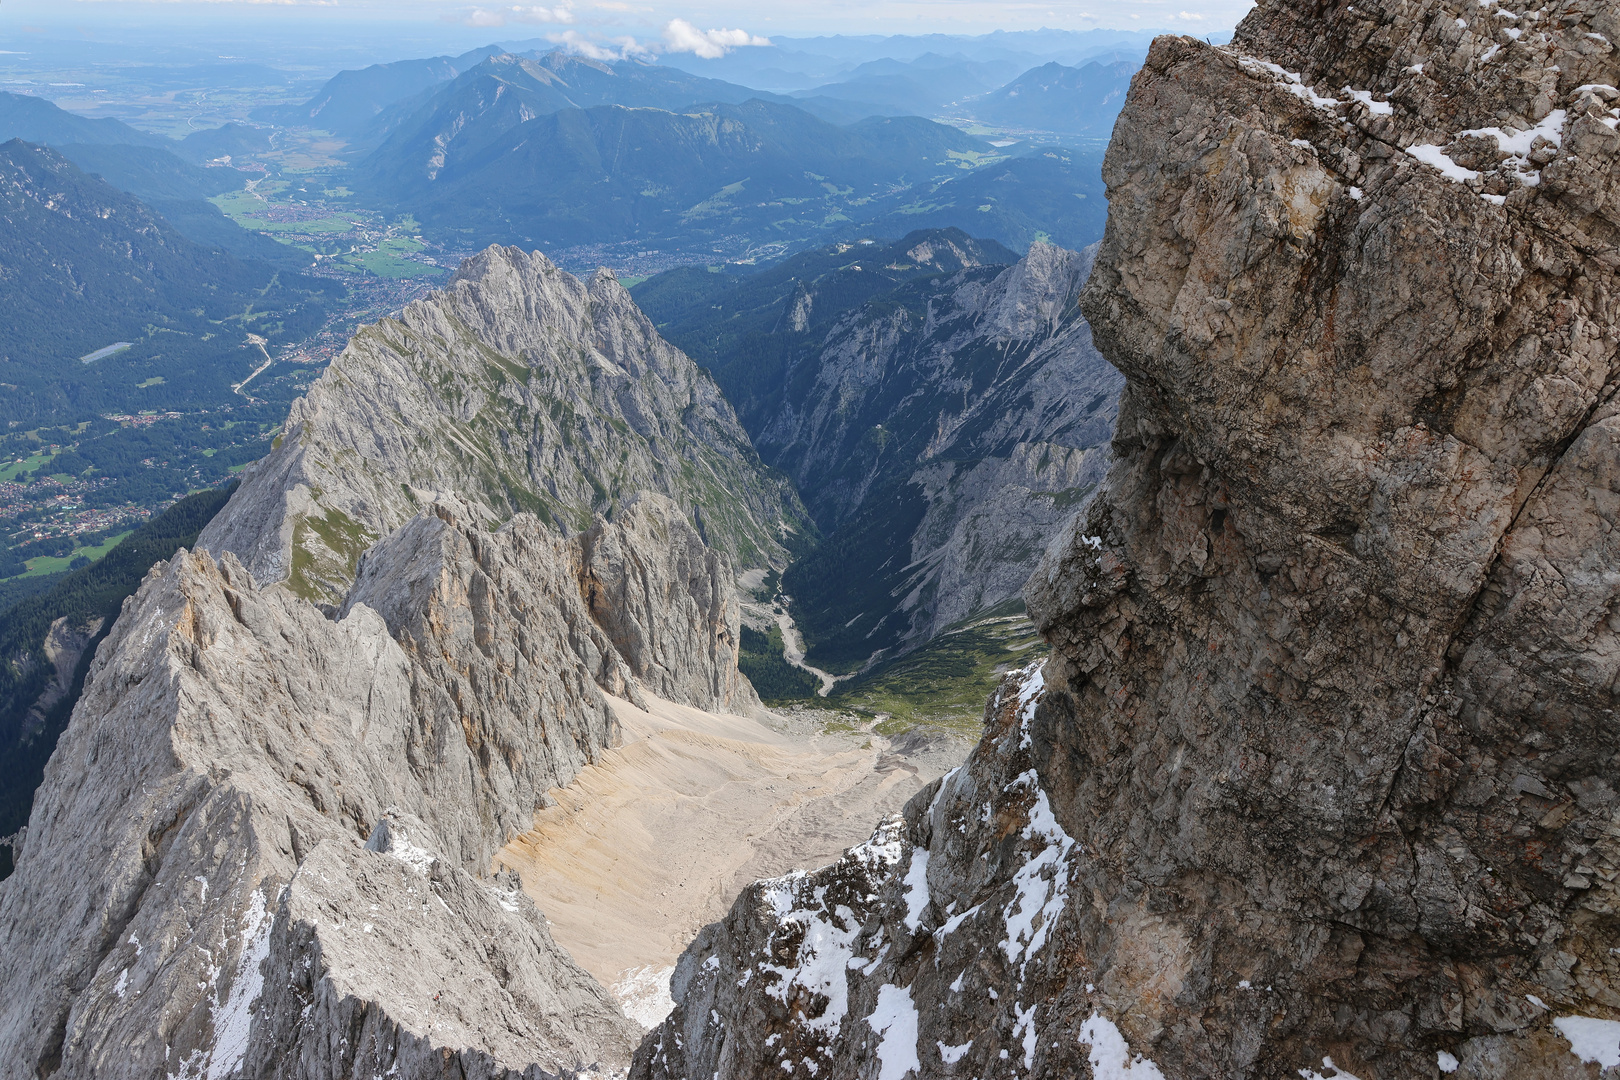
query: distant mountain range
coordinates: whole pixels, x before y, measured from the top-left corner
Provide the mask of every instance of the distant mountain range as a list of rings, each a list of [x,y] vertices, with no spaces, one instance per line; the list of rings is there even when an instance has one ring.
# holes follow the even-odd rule
[[[28,95],[0,91],[0,135],[5,139],[20,138],[28,142],[55,145],[77,144],[120,145],[173,148],[174,140],[139,130],[113,118],[93,119],[69,112],[44,99]]]
[[[389,107],[452,79],[501,50],[493,44],[455,57],[443,56],[373,65],[363,69],[341,71],[331,79],[311,98],[302,104],[260,107],[250,114],[254,119],[281,125],[316,127],[346,136],[360,135]]]
[[[690,54],[668,54],[660,62],[694,73],[739,82],[778,92],[802,91],[855,78],[862,64],[892,62],[911,64],[929,55],[959,57],[974,64],[1003,63],[1011,69],[995,85],[1001,85],[1019,73],[1054,61],[1066,65],[1144,57],[1152,38],[1163,30],[1145,29],[1141,31],[1092,30],[1082,31],[1043,30],[1030,32],[998,32],[979,36],[933,35],[860,36],[844,35],[803,38],[772,36],[773,47],[736,49],[721,58],[707,59]]]
[[[1101,179],[1102,146],[1090,148],[1036,147],[1016,157],[958,173],[937,183],[921,185],[905,194],[903,204],[843,230],[844,235],[896,236],[917,228],[959,228],[979,236],[992,237],[1018,251],[1035,241],[1046,241],[1075,250],[1100,240],[1107,220],[1106,191]]]
[[[1005,127],[1107,138],[1121,110],[1131,80],[1140,65],[1133,60],[1104,63],[1093,62],[1077,68],[1052,62],[1030,71],[1010,83],[974,101],[970,107],[972,115],[981,120]]]
[[[442,86],[407,116],[390,119],[391,135],[362,165],[361,174],[431,179],[490,144],[517,124],[564,110],[610,105],[677,111],[701,103],[738,104],[759,96],[749,88],[694,76],[672,68],[626,61],[607,64],[557,50],[537,58],[506,54],[490,57]]]
[[[855,61],[810,58],[790,51],[788,39],[774,49],[746,50],[720,61],[697,61],[670,54],[655,64],[632,60],[596,61],[563,49],[518,54],[491,45],[459,56],[402,61],[338,73],[304,104],[256,109],[254,118],[278,124],[319,128],[348,138],[364,151],[383,141],[431,144],[466,106],[482,114],[496,98],[513,97],[507,108],[536,116],[560,110],[610,104],[676,110],[702,103],[739,104],[753,99],[793,104],[830,123],[848,124],[873,115],[966,116],[1012,127],[1069,134],[1089,134],[1110,129],[1124,88],[1145,54],[1148,35],[1104,34],[1091,41],[1082,35],[1055,50],[1049,41],[1036,50],[1015,48],[1007,41],[975,49],[974,39],[938,38],[937,44],[955,51],[908,51],[903,58],[878,52],[874,58]],[[798,63],[808,74],[799,78],[758,63]],[[820,44],[848,45],[852,39],[810,39]],[[1065,92],[1075,96],[1069,103],[1055,101]],[[787,82],[788,97],[774,91]],[[740,53],[761,54],[746,62]],[[1054,100],[1037,103],[1044,91]]]
[[[415,216],[425,227],[473,244],[496,240],[549,246],[636,239],[701,247],[741,235],[755,242],[797,241],[849,221],[870,220],[904,204],[905,191],[943,181],[990,148],[953,128],[918,118],[872,118],[841,128],[792,106],[760,101],[692,106],[681,112],[614,105],[540,113],[518,92],[504,92],[514,83],[473,81],[447,89],[430,108],[356,168],[352,185],[374,200]],[[533,77],[529,65],[513,64],[504,69]]]
[[[909,62],[888,58],[862,63],[843,80],[792,93],[793,98],[815,101],[838,101],[861,105],[871,112],[933,116],[946,106],[998,88],[1021,73],[1025,66],[1009,59],[974,61],[960,54],[946,56],[930,52]]]
[[[631,60],[603,62],[560,49],[513,54],[491,46],[459,56],[406,61],[339,73],[302,105],[265,107],[254,112],[253,117],[273,123],[329,130],[369,149],[386,138],[391,147],[444,136],[444,131],[432,129],[436,119],[454,115],[462,107],[484,114],[497,99],[525,119],[564,109],[612,104],[673,110],[704,102],[739,103],[755,98],[778,101],[789,99],[726,81],[694,75],[674,67]],[[845,119],[846,108],[832,104],[833,119]]]

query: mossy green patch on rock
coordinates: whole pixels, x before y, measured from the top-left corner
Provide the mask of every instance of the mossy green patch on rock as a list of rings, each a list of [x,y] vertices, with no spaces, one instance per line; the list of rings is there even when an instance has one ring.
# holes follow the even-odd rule
[[[328,508],[323,515],[301,515],[294,525],[291,558],[291,568],[286,585],[297,595],[316,604],[339,602],[353,578],[360,556],[377,538],[376,534],[336,508]]]

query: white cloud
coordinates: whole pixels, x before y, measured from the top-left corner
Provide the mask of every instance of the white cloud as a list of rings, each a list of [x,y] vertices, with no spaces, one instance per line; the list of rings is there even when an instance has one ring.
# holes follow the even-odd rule
[[[725,55],[734,48],[768,46],[772,44],[768,38],[752,35],[741,29],[715,29],[700,31],[690,22],[677,18],[670,21],[664,29],[663,36],[666,49],[670,52],[689,52],[706,59],[716,59]]]
[[[637,43],[635,38],[626,36],[612,39],[611,43],[600,43],[591,41],[572,29],[561,33],[546,34],[547,40],[588,58],[603,61],[612,61],[631,58],[650,59],[656,55],[654,51]]]
[[[1185,11],[1180,11],[1177,17],[1182,20],[1191,21],[1203,21],[1206,16],[1196,13],[1192,13]]]
[[[467,25],[477,27],[500,27],[516,23],[567,24],[574,21],[574,14],[571,6],[565,2],[552,7],[511,5],[489,8],[475,7],[462,21]]]

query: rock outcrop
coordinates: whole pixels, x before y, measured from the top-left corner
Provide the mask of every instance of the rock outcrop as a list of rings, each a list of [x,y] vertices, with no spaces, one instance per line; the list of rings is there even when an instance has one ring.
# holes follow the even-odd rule
[[[1082,303],[1101,350],[1127,377],[1105,488],[1058,536],[1025,590],[1030,610],[1054,648],[1045,670],[1011,678],[989,707],[985,737],[965,767],[911,803],[891,855],[748,893],[676,969],[677,1011],[638,1051],[637,1077],[851,1076],[1342,1077],[1589,1077],[1620,1063],[1620,812],[1614,610],[1620,573],[1612,543],[1620,371],[1619,14],[1613,5],[1382,0],[1352,5],[1261,0],[1229,48],[1161,37],[1134,83],[1105,165],[1112,216]]]
[[[801,602],[800,619],[818,645],[857,663],[878,647],[907,651],[970,616],[1018,605],[1019,590],[1052,532],[1102,480],[1121,378],[1096,350],[1077,302],[1092,256],[1038,243],[1013,267],[978,267],[914,283],[863,305],[835,322],[817,352],[785,376],[791,390],[777,413],[754,433],[764,458],[793,477],[838,559],[851,561],[841,589],[827,586],[838,580],[811,563],[789,575],[789,587]]]
[[[24,738],[45,724],[48,711],[71,692],[75,669],[84,653],[105,624],[105,619],[99,615],[75,620],[63,615],[52,621],[40,650],[41,658],[50,671],[50,678],[41,694],[29,707],[23,719],[20,736]]]
[[[640,685],[659,697],[707,710],[747,715],[761,706],[753,688],[737,667],[742,615],[732,566],[725,555],[708,548],[670,499],[644,492],[631,501],[612,523],[601,520],[570,542],[577,579],[589,613]]]
[[[539,254],[495,246],[467,261],[445,289],[407,306],[399,316],[362,329],[292,410],[273,453],[247,471],[241,488],[198,542],[213,553],[234,552],[260,581],[285,581],[298,595],[334,607],[346,593],[361,553],[443,493],[481,506],[494,521],[530,511],[565,537],[644,490],[666,494],[700,522],[704,541],[742,568],[782,561],[781,534],[802,515],[790,486],[764,468],[718,387],[689,358],[662,339],[609,271],[581,283]]]
[[[275,1075],[319,1076],[340,1038],[303,1007],[316,999],[330,1015],[361,1019],[378,1035],[341,1073],[370,1076],[445,1052],[498,1077],[539,1064],[550,1074],[622,1053],[629,1031],[603,991],[551,944],[538,917],[483,902],[489,887],[473,881],[505,839],[503,822],[527,824],[511,790],[545,791],[608,741],[608,715],[588,678],[553,679],[554,697],[576,696],[569,713],[508,734],[505,746],[477,739],[495,719],[472,703],[446,717],[420,702],[424,673],[371,608],[358,605],[338,623],[278,586],[260,589],[235,558],[183,553],[155,570],[128,604],[93,665],[86,690],[50,763],[11,877],[0,885],[1,1040],[9,1048],[0,1075],[223,1076],[281,1068]],[[547,1028],[530,1015],[535,1042],[521,1059],[459,1036],[434,1013],[417,1010],[416,959],[389,972],[387,953],[357,947],[356,933],[420,949],[430,946],[419,924],[437,920],[497,932],[509,955],[472,953],[441,969],[456,976],[442,987],[464,1009],[546,975],[568,1021]],[[391,808],[429,823],[412,834],[417,865],[407,873],[360,846]],[[309,920],[301,907],[333,894],[365,893],[368,903]],[[303,958],[280,965],[292,982],[277,984],[263,960],[290,952]],[[449,627],[438,643],[445,652],[461,644]]]

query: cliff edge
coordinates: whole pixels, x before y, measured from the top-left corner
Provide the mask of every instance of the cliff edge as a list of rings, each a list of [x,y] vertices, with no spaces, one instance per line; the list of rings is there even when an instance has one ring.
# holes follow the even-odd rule
[[[1610,539],[1620,486],[1620,132],[1620,12],[1610,3],[1264,2],[1245,20],[1231,48],[1161,37],[1134,82],[1105,164],[1111,221],[1081,303],[1101,351],[1126,377],[1109,476],[1096,501],[1055,540],[1024,594],[1054,653],[1046,667],[1012,677],[988,707],[986,735],[969,762],[843,862],[807,878],[760,883],[694,944],[675,973],[677,1011],[639,1050],[635,1077],[855,1076],[1336,1077],[1592,1077],[1620,1062],[1620,797],[1616,793],[1619,555]]]

